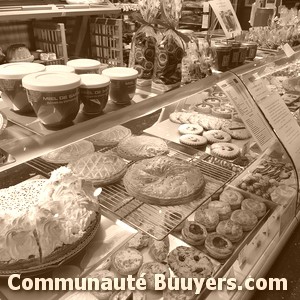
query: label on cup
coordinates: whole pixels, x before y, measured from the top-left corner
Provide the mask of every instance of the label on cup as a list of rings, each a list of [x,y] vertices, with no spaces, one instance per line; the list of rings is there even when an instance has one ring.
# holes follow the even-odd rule
[[[109,86],[104,86],[106,87],[94,88],[80,88],[80,99],[84,105],[83,110],[84,113],[89,114],[100,114],[103,110],[108,100]]]

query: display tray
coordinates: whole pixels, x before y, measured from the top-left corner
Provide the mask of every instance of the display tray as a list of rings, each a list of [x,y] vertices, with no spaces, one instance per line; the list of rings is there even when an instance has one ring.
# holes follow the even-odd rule
[[[163,299],[163,291],[155,291],[147,290],[141,293],[145,295],[144,299],[150,300],[154,300]],[[179,246],[183,246],[192,247],[187,244],[181,240],[169,234],[169,244],[170,242],[169,252]],[[149,252],[149,247],[145,247],[145,248],[140,250],[143,257],[143,263],[154,262],[155,260],[151,256]],[[215,277],[221,266],[221,264],[217,261],[205,254],[204,255],[212,262],[213,268],[213,273],[212,277]],[[82,295],[82,292],[69,292],[63,296],[60,300],[70,300],[77,295],[79,296]],[[120,275],[113,266],[109,269],[115,274],[115,278],[119,278],[124,277],[124,275]],[[121,248],[115,250],[110,253],[110,257],[113,257],[117,250],[125,248],[127,243],[124,243]],[[90,276],[93,277],[93,271],[100,269],[97,267],[84,277]],[[170,276],[175,277],[173,272],[170,268]],[[202,299],[202,295],[200,292],[200,299]],[[166,264],[166,260],[162,263]],[[90,294],[87,291],[86,294]],[[132,297],[135,299],[135,296]],[[125,298],[128,299],[130,298]]]
[[[32,277],[47,273],[57,268],[63,264],[65,264],[80,253],[91,241],[94,237],[99,227],[101,218],[99,214],[95,220],[90,226],[85,234],[73,245],[66,245],[65,250],[61,256],[57,256],[53,255],[53,257],[49,262],[45,263],[38,264],[38,265],[27,268],[14,269],[6,270],[0,269],[0,278],[5,278],[13,274],[20,274],[24,277]]]

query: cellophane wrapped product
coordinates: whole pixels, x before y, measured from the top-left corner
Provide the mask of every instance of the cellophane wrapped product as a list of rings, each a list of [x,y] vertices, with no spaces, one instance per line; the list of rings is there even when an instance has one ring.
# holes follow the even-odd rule
[[[157,43],[155,56],[154,71],[152,82],[152,87],[161,91],[167,91],[179,86],[181,83],[181,64],[185,49],[185,42],[176,30],[178,26],[182,5],[182,0],[161,0],[161,4],[165,20],[160,24],[164,23],[165,29],[162,40]]]
[[[159,34],[157,30],[152,26],[154,20],[157,16],[160,10],[160,0],[139,0],[138,2],[140,10],[141,15],[144,20],[140,20],[142,25],[137,31],[134,36],[132,42],[130,55],[129,66],[139,71],[139,73],[137,81],[137,85],[144,86],[151,85],[151,81],[153,74],[154,69],[155,49],[156,44]]]

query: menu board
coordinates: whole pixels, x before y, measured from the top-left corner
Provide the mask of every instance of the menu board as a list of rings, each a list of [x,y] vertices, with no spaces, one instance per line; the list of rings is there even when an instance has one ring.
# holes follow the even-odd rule
[[[237,36],[241,34],[242,30],[234,9],[230,1],[231,0],[210,0],[209,3],[217,18],[227,38],[231,38]]]
[[[223,91],[231,101],[235,107],[239,115],[243,121],[246,127],[251,133],[254,139],[257,143],[261,150],[263,151],[270,147],[275,141],[275,136],[272,130],[259,109],[256,105],[252,98],[249,94],[244,85],[239,78],[232,74],[229,78],[218,83],[218,85]]]
[[[264,114],[266,118],[274,129],[276,134],[283,144],[290,155],[297,169],[300,170],[300,128],[297,122],[292,115],[284,101],[279,94],[275,91],[271,92],[267,89],[267,85],[266,81],[262,78],[249,74],[248,76],[245,76],[244,80],[250,92],[253,96],[255,100]]]

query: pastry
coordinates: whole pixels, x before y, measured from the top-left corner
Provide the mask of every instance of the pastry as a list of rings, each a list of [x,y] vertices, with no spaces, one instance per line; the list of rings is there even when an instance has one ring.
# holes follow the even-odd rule
[[[233,139],[242,140],[247,139],[251,137],[251,133],[245,128],[243,123],[235,122],[229,122],[231,123],[223,124],[222,126],[222,130],[228,133]]]
[[[132,248],[127,248],[119,250],[114,254],[112,261],[114,267],[119,274],[124,275],[133,275],[137,273],[143,262],[143,257],[141,253],[137,250]]]
[[[205,180],[203,175],[199,168],[185,161],[171,157],[165,156],[158,156],[158,157],[142,160],[130,166],[124,177],[123,181],[126,191],[132,196],[143,202],[155,205],[174,205],[187,203],[200,197],[205,187]]]
[[[197,124],[201,126],[201,124],[199,122],[201,118],[202,115],[198,114],[192,114],[189,118],[189,120],[188,120],[190,124]]]
[[[214,270],[212,261],[204,254],[199,250],[191,247],[183,246],[178,246],[170,252],[167,258],[167,262],[170,268],[176,276],[186,278],[208,278],[212,276]]]
[[[103,279],[108,279],[112,280],[115,278],[115,274],[112,272],[108,270],[95,270],[87,277],[92,278],[97,278],[99,281],[100,286],[101,284]],[[102,300],[108,300],[111,296],[113,293],[113,291],[111,290],[104,290],[100,289],[96,291],[96,290],[91,291],[91,292],[97,299]]]
[[[168,153],[168,147],[165,141],[159,138],[148,136],[132,136],[123,140],[118,144],[117,151],[118,155],[126,159],[135,161],[140,160],[145,158],[149,158]]]
[[[95,150],[93,145],[90,141],[82,140],[77,142],[58,149],[57,149],[46,154],[41,156],[42,159],[48,162],[53,163],[62,164],[66,164],[70,162],[78,159],[85,155],[93,153]]]
[[[122,178],[125,173],[127,169],[127,165],[124,160],[112,152],[108,151],[103,153],[97,152],[84,156],[75,161],[71,162],[68,166],[77,176],[88,181],[90,181],[99,186],[103,186],[108,185],[114,183],[118,181]]]
[[[183,113],[181,112],[174,112],[170,114],[169,117],[169,118],[171,122],[181,124],[181,122],[179,118],[179,116]]]
[[[217,156],[221,158],[228,159],[233,159],[240,155],[240,151],[239,147],[234,144],[230,143],[214,143],[213,145],[212,143],[210,150],[211,150],[211,154]]]
[[[252,211],[248,210],[235,210],[230,217],[233,222],[237,223],[242,226],[244,232],[245,231],[250,231],[254,228],[258,221],[258,219],[257,217]]]
[[[221,193],[219,197],[219,200],[223,202],[225,202],[229,204],[232,210],[240,209],[242,201],[244,199],[243,195],[239,192],[235,190],[231,189],[227,189]]]
[[[194,147],[201,147],[206,146],[207,142],[207,138],[203,136],[201,136],[194,134],[185,134],[181,136],[180,135],[179,142],[183,144]]]
[[[42,264],[52,263],[53,261],[60,262],[60,260],[73,251],[77,251],[79,246],[92,235],[99,223],[100,215],[100,207],[98,201],[91,195],[87,189],[88,185],[84,184],[82,180],[78,179],[67,167],[62,167],[52,172],[50,179],[33,180],[29,180],[8,188],[0,190],[0,268],[9,274],[10,270],[18,270],[22,271],[32,267],[34,268]]]
[[[181,113],[178,118],[179,118],[179,119],[181,123],[181,124],[185,124],[189,123],[189,118],[194,114],[196,113],[194,112],[181,112]]]
[[[249,210],[253,212],[257,217],[259,219],[263,217],[266,213],[267,212],[267,208],[264,202],[257,200],[249,198],[242,200],[241,209],[244,210]]]
[[[186,221],[182,230],[182,239],[191,245],[195,246],[204,244],[205,239],[207,235],[207,231],[205,227],[199,223],[194,221]]]
[[[228,100],[227,96],[222,92],[213,92],[211,95],[212,97],[219,98],[223,101],[226,100]]]
[[[23,44],[13,44],[8,47],[6,51],[6,61],[10,63],[21,62],[33,62],[34,60],[34,56],[32,55],[31,54],[28,48]]]
[[[204,226],[208,232],[214,231],[219,222],[219,215],[217,211],[213,209],[207,208],[199,208],[195,213],[194,220]]]
[[[212,201],[208,203],[208,208],[215,210],[218,214],[219,216],[219,221],[229,219],[232,211],[231,212],[231,208],[229,204],[225,202],[217,201]]]
[[[231,136],[225,132],[221,130],[210,130],[203,133],[203,136],[206,137],[209,143],[227,142],[230,142],[231,138]]]
[[[139,278],[142,273],[146,274],[142,277],[146,279],[147,289],[148,290],[155,290],[155,274],[164,275],[166,279],[170,277],[170,273],[169,269],[167,265],[159,262],[147,262],[142,265],[138,272],[138,276]]]
[[[110,147],[117,146],[120,141],[130,136],[131,136],[131,130],[123,126],[119,125],[118,125],[108,129],[100,132],[88,138],[88,140],[92,142],[95,145],[101,147]]]
[[[198,113],[209,114],[212,112],[212,106],[206,103],[202,103],[200,104],[196,104],[195,107],[195,111],[200,112]]]
[[[178,129],[179,133],[183,135],[186,134],[192,134],[201,135],[203,132],[203,127],[197,124],[181,124]]]
[[[232,242],[236,242],[240,241],[243,235],[243,230],[241,226],[237,223],[233,222],[232,220],[228,219],[229,220],[224,220],[219,223],[216,229],[216,232],[219,234],[224,236]]]
[[[149,235],[141,231],[138,232],[138,233],[134,235],[134,237],[129,240],[127,244],[127,247],[132,248],[139,250],[140,250],[148,246],[150,237]]]
[[[213,258],[220,259],[227,259],[233,252],[233,246],[230,240],[223,236],[217,233],[210,233],[207,237],[205,241],[205,247],[208,252]]]
[[[171,208],[167,210],[164,217],[164,223],[166,227],[170,229],[175,228],[173,230],[174,232],[178,231],[181,231],[182,227],[183,229],[184,224],[183,220],[184,218],[183,214],[180,211],[173,208]],[[177,225],[178,223],[179,225],[174,228],[175,225]]]
[[[162,240],[155,240],[154,238],[150,238],[149,245],[149,253],[152,258],[156,261],[161,262],[165,261],[166,258],[169,251],[169,240],[168,236]]]
[[[205,99],[204,98],[203,102],[212,106],[214,106],[219,107],[221,103],[221,100],[218,98],[213,97],[209,97]]]
[[[212,115],[216,117],[227,119],[231,119],[232,114],[232,110],[228,108],[224,107],[213,107],[212,110]]]

